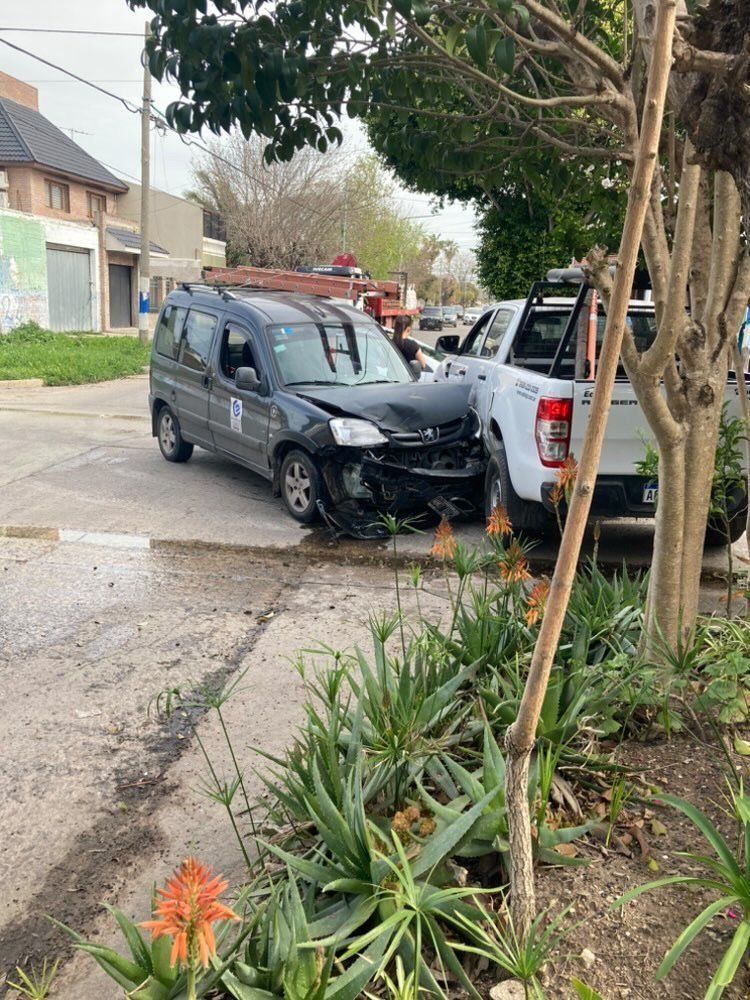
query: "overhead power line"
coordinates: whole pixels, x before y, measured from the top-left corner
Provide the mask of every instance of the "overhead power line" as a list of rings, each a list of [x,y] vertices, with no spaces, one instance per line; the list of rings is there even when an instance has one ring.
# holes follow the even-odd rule
[[[142,38],[141,34],[133,32],[79,29],[67,29],[11,26],[0,26],[0,32],[14,32],[37,33],[79,35],[96,36],[127,37]]]

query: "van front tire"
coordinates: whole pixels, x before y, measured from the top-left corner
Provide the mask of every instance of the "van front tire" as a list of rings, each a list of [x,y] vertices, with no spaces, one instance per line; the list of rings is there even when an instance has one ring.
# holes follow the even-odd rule
[[[167,461],[181,463],[188,461],[192,455],[194,448],[193,444],[183,440],[178,419],[171,409],[165,405],[159,412],[157,419],[157,438],[162,455]]]
[[[292,450],[284,458],[281,465],[279,480],[282,497],[291,516],[300,523],[308,524],[316,520],[318,516],[317,501],[324,498],[324,487],[321,474],[312,458],[303,450]]]

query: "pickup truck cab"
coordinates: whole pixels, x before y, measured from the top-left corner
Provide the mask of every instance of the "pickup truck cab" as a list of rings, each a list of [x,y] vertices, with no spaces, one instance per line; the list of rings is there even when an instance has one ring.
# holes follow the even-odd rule
[[[503,301],[487,309],[459,346],[448,335],[437,339],[439,349],[456,352],[436,369],[435,380],[472,386],[471,399],[482,419],[484,440],[489,459],[485,482],[485,512],[503,503],[515,528],[541,532],[551,523],[553,506],[550,497],[558,470],[569,456],[580,454],[593,396],[596,361],[605,326],[605,314],[600,305],[592,316],[587,298],[588,289],[582,284],[572,296],[570,284],[538,282],[526,300]],[[644,458],[645,444],[652,436],[633,389],[621,367],[616,380],[592,506],[592,517],[654,517],[657,498],[656,484],[637,474],[635,465]],[[640,351],[651,345],[657,329],[653,302],[634,298],[629,305],[628,319]],[[738,538],[743,529],[741,512],[748,498],[737,495],[732,525]],[[732,414],[740,415],[736,381],[729,381],[726,392]]]
[[[153,431],[165,460],[187,462],[196,445],[225,456],[269,479],[294,518],[304,524],[329,511],[348,510],[347,524],[372,525],[375,511],[389,512],[464,499],[467,507],[477,494],[485,468],[478,415],[468,404],[468,387],[418,383],[417,376],[375,321],[354,307],[315,296],[245,288],[217,290],[206,286],[185,286],[168,295],[157,322],[151,356],[149,397]]]

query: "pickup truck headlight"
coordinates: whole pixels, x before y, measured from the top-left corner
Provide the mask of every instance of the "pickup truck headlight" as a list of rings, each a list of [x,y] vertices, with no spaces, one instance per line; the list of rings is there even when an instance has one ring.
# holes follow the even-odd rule
[[[342,446],[367,447],[388,443],[388,439],[382,434],[375,424],[367,420],[352,418],[334,418],[329,421],[329,426],[335,443]]]
[[[482,431],[482,423],[480,415],[474,406],[469,406],[470,417],[473,421],[472,426],[472,436],[476,438],[481,437]]]

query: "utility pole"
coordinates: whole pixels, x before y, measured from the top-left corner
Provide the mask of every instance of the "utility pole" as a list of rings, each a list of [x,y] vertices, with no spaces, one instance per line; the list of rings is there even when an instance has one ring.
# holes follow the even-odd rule
[[[141,115],[141,208],[140,215],[141,237],[141,248],[139,266],[139,312],[138,321],[139,339],[142,344],[147,344],[149,339],[149,307],[151,270],[150,265],[150,238],[149,234],[150,194],[150,131],[151,109],[151,76],[145,47],[144,46],[143,65],[144,69],[143,84],[143,103]],[[147,42],[150,35],[150,24],[146,22],[145,39]]]

